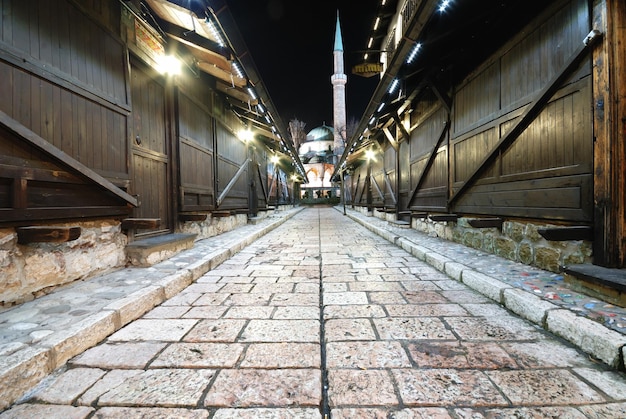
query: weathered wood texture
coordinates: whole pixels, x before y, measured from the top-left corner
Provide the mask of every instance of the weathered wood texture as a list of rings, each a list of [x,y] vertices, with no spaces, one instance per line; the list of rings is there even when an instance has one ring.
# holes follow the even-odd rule
[[[16,228],[19,244],[24,244],[48,242],[53,242],[55,243],[73,241],[79,238],[81,234],[81,228],[77,226],[30,226],[28,227],[20,227]]]
[[[567,80],[511,146],[502,150],[476,182],[454,205],[455,211],[587,222],[592,221],[592,149],[593,139],[591,131],[589,59]],[[562,67],[582,42],[589,31],[588,10],[584,1],[573,1],[498,56],[494,63],[488,66],[459,89],[453,110],[453,132],[451,140],[451,164],[455,167],[452,187],[460,186],[478,166],[483,158],[518,120],[536,91],[540,90],[563,71]],[[469,113],[483,125],[468,123],[464,116]],[[476,96],[478,91],[490,92],[482,96]],[[474,99],[471,107],[466,97]],[[502,102],[495,110],[493,105]]]
[[[411,132],[410,143],[410,164],[408,168],[410,175],[411,200],[407,203],[409,207],[429,211],[445,211],[447,207],[448,167],[447,138],[447,126],[448,114],[445,108],[433,101],[428,108],[424,107],[422,112],[412,115],[412,124],[417,127]]]
[[[178,144],[181,164],[179,169],[180,175],[180,211],[186,211],[210,210],[215,208],[214,175],[214,162],[215,120],[210,112],[212,101],[211,92],[200,83],[185,89],[179,89],[178,100],[178,117],[179,133]]]
[[[626,23],[626,3],[622,0],[594,1],[594,17],[593,26],[606,34],[602,47],[595,49],[593,55],[593,101],[594,151],[594,172],[595,178],[593,199],[595,203],[594,214],[594,263],[609,267],[626,267],[626,170],[626,91]]]
[[[248,183],[248,165],[247,161],[248,157],[247,145],[236,137],[235,133],[225,124],[220,123],[216,125],[216,141],[218,153],[216,176],[217,176],[217,182],[216,195],[220,196],[232,180],[236,178],[235,183],[230,189],[220,204],[219,209],[227,209],[246,208],[249,196]],[[236,177],[242,165],[246,166],[245,172]],[[230,126],[236,126],[235,121],[231,121]]]
[[[170,140],[166,127],[166,102],[163,81],[155,74],[144,66],[134,62],[131,69],[131,90],[133,110],[132,117],[132,133],[134,140],[131,147],[132,161],[132,175],[131,192],[137,196],[140,202],[139,207],[135,209],[134,214],[135,218],[149,218],[160,219],[161,223],[156,231],[148,232],[142,234],[153,234],[159,231],[168,231],[173,228],[170,196],[168,192],[170,160]]]
[[[2,134],[2,155],[6,160],[1,164],[4,175],[0,176],[0,194],[12,197],[2,201],[0,221],[16,222],[59,217],[58,207],[68,208],[64,213],[68,218],[102,216],[128,213],[125,200],[112,198],[105,192],[86,187],[88,174],[75,168],[84,166],[125,191],[130,179],[128,163],[126,118],[130,109],[126,86],[126,72],[123,43],[103,25],[111,22],[113,30],[119,27],[119,11],[114,8],[93,9],[90,16],[74,3],[60,0],[24,2],[7,0],[2,2],[2,13],[0,17],[0,110],[34,136],[44,139],[57,151],[52,154],[37,152],[17,136]],[[15,169],[16,160],[21,167],[46,167],[31,178],[18,174]],[[58,156],[62,156],[65,163],[75,161],[80,164],[59,164]]]
[[[409,171],[413,198],[407,206],[421,210],[536,218],[588,223],[593,219],[592,129],[590,61],[586,60],[563,84],[527,128],[482,171],[480,177],[457,198],[450,209],[449,198],[464,184],[522,114],[536,93],[555,77],[589,32],[589,11],[585,0],[573,0],[555,13],[538,20],[486,61],[462,83],[454,88],[453,105],[450,115],[451,131],[441,144],[437,142],[448,118],[446,108],[427,95],[413,114],[410,148],[410,166],[400,170]]]

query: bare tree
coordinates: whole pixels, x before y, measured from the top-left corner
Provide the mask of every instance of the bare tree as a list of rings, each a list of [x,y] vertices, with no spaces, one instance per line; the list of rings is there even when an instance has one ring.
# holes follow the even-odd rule
[[[306,139],[306,134],[305,129],[306,123],[295,118],[289,122],[289,130],[296,150],[299,150],[300,146]]]
[[[358,126],[359,121],[353,117],[347,122],[345,127],[336,127],[339,131],[341,138],[342,142],[342,146],[345,147],[348,141],[355,132]]]

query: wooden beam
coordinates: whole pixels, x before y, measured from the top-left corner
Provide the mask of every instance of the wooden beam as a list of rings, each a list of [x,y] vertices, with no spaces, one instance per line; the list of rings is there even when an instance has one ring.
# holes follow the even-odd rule
[[[447,110],[450,114],[452,107],[452,101],[450,97],[441,91],[440,87],[434,82],[430,76],[427,76],[428,84],[431,89]]]
[[[456,222],[459,217],[458,215],[454,214],[434,214],[429,216],[429,219],[436,222],[452,221]]]
[[[122,221],[121,226],[121,230],[140,229],[156,229],[160,226],[161,218],[127,218]]]
[[[480,219],[469,219],[468,224],[475,228],[497,228],[501,229],[503,224],[503,218],[482,218]]]
[[[385,183],[390,192],[394,205],[397,205],[397,198],[394,190],[389,179],[388,173],[385,170],[384,175],[384,177]],[[396,177],[398,176],[398,172],[396,170]]]
[[[381,189],[373,175],[370,175],[370,181],[374,186],[380,198],[384,201],[384,194]]]
[[[236,173],[226,186],[220,195],[217,200],[217,206],[219,206],[224,200],[238,179],[244,172],[247,166],[247,163],[252,160],[248,157],[240,166],[240,167]]]
[[[588,240],[589,241],[593,240],[593,229],[589,226],[572,226],[570,227],[542,228],[537,230],[540,235],[547,240],[552,241]]]
[[[207,216],[207,214],[195,214],[183,213],[179,213],[178,218],[179,220],[184,222],[195,221],[202,221],[206,220]]]
[[[583,41],[579,47],[566,62],[561,69],[535,96],[518,120],[497,143],[463,184],[449,200],[448,205],[450,206],[472,186],[486,170],[490,168],[492,164],[498,156],[512,145],[513,143],[539,114],[552,97],[561,87],[563,83],[579,66],[582,61],[587,55],[590,48],[601,38],[601,34],[597,31],[592,31]]]
[[[68,155],[38,135],[4,113],[0,110],[0,125],[5,127],[20,139],[31,145],[48,155],[55,160],[77,172],[83,177],[114,194],[134,207],[138,206],[137,198],[130,195],[119,188],[111,182],[83,164]]]
[[[622,0],[593,1],[592,26],[606,31],[606,39],[599,48],[594,50],[592,63],[593,97],[592,103],[593,121],[593,169],[594,235],[593,246],[594,264],[609,267],[626,267],[626,185],[626,173],[624,169],[626,162],[626,42],[624,42],[626,30],[626,3]]]
[[[12,208],[8,209],[4,208],[0,208],[0,225],[12,224],[19,225],[23,225],[27,223],[32,223],[34,219],[38,221],[50,220],[71,219],[75,220],[77,219],[100,218],[106,217],[111,218],[120,219],[128,216],[131,211],[130,206],[103,206],[101,207],[52,207],[38,208],[16,209]]]
[[[396,123],[396,125],[399,129],[403,137],[408,141],[410,138],[410,134],[405,128],[400,119],[398,115],[394,113],[393,118]]]
[[[382,130],[385,135],[386,138],[392,147],[397,153],[398,147],[398,143],[389,130],[388,127],[384,127]]]
[[[428,171],[434,162],[435,158],[437,154],[437,151],[446,137],[449,130],[450,124],[451,126],[449,116],[444,127],[437,141],[431,150],[427,162],[419,176],[418,180],[412,192],[408,202],[409,205],[414,200],[417,193],[423,182]]]
[[[75,240],[81,236],[81,228],[77,226],[66,227],[64,226],[29,226],[27,227],[20,227],[16,228],[18,239],[18,244],[41,243],[46,242],[61,243]]]

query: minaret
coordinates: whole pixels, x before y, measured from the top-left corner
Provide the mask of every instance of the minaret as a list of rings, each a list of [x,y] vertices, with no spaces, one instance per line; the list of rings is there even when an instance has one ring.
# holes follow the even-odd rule
[[[344,73],[343,45],[339,20],[339,13],[337,10],[337,18],[333,53],[334,63],[334,73],[331,77],[331,82],[333,86],[333,91],[334,145],[335,164],[337,164],[339,158],[342,154],[344,150],[344,141],[347,141],[346,134],[346,113],[345,86],[347,82],[347,77]]]

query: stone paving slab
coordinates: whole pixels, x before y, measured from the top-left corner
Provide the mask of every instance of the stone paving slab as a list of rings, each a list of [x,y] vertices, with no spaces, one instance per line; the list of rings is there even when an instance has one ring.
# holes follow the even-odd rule
[[[196,242],[192,248],[156,265],[144,268],[130,267],[64,286],[43,297],[0,312],[0,409],[6,408],[47,374],[64,365],[67,360],[93,346],[124,326],[165,301],[172,303],[172,298],[188,287],[197,279],[252,242],[280,225],[304,208],[296,208],[289,210],[276,212],[253,225],[246,225],[214,237]],[[214,284],[195,284],[185,296],[198,289],[197,296],[205,295],[206,291],[215,288]]]
[[[568,288],[561,275],[518,263],[452,242],[433,237],[413,229],[400,229],[387,221],[352,210],[346,210],[346,216],[356,221],[377,235],[397,244],[420,260],[475,290],[491,300],[498,302],[508,309],[574,344],[600,361],[620,370],[626,370],[626,309],[599,300]]]
[[[211,268],[179,292],[125,324],[114,318],[115,329],[98,343],[80,352],[41,378],[37,372],[13,366],[21,374],[33,373],[31,390],[0,414],[0,418],[171,418],[333,418],[418,418],[569,417],[626,418],[626,375],[582,351],[609,342],[606,357],[617,348],[612,334],[598,334],[597,327],[574,328],[576,322],[567,316],[550,318],[551,314],[566,311],[581,319],[593,321],[561,308],[549,309],[541,318],[557,331],[567,327],[578,346],[492,299],[462,282],[467,267],[456,262],[444,263],[442,271],[330,208],[312,208],[301,212]],[[49,349],[38,353],[37,362],[51,363]],[[21,366],[35,361],[19,349],[8,356],[22,354]],[[509,299],[522,307],[523,298],[515,295]],[[453,265],[458,279],[444,272]],[[346,236],[359,245],[345,245]],[[147,280],[146,289],[155,285]],[[309,265],[311,257],[318,265]]]

